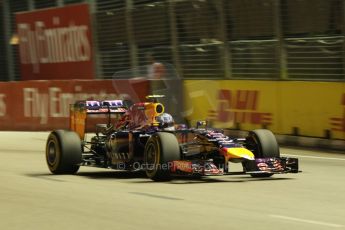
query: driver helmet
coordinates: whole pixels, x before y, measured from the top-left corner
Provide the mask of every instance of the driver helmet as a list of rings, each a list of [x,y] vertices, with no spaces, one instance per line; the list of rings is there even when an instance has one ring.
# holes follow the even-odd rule
[[[171,131],[175,130],[174,124],[175,124],[173,117],[169,114],[168,113],[164,113],[156,117],[157,122],[159,123],[159,127],[163,129],[164,130],[173,130]]]

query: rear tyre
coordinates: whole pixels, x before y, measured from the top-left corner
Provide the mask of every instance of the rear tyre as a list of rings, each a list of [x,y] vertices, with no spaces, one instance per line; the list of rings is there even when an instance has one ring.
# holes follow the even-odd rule
[[[151,179],[155,181],[166,181],[171,180],[170,170],[171,164],[169,163],[175,160],[180,160],[180,151],[179,144],[175,135],[171,133],[159,132],[152,135],[147,142],[145,148],[144,157],[144,161],[146,168],[146,175]]]
[[[79,169],[82,158],[81,141],[79,137],[75,132],[61,130],[57,130],[50,133],[47,140],[46,147],[46,160],[49,170],[54,174],[75,174]]]
[[[275,157],[279,158],[280,156],[279,146],[276,139],[274,135],[270,130],[262,129],[258,129],[250,132],[248,136],[246,138],[246,147],[250,150],[254,152],[255,158],[275,158]],[[244,168],[250,171],[250,170],[254,170],[255,165],[250,162],[244,162]],[[261,173],[259,174],[251,174],[252,177],[269,177],[273,175],[274,174],[268,173]]]

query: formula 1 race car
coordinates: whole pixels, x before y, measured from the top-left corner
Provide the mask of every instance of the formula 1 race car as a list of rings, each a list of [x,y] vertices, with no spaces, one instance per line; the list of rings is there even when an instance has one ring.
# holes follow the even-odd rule
[[[158,102],[160,95],[147,96],[148,102],[136,103],[129,106],[123,100],[85,101],[78,101],[70,107],[70,130],[56,130],[50,133],[46,145],[46,161],[51,172],[55,174],[73,174],[77,172],[80,166],[92,166],[96,167],[126,170],[144,170],[149,178],[155,181],[164,181],[169,180],[175,175],[195,175],[199,176],[218,175],[229,175],[229,163],[241,163],[243,167],[243,173],[256,177],[269,177],[274,174],[291,173],[298,173],[298,158],[280,157],[279,147],[272,132],[265,129],[252,130],[246,138],[231,138],[225,135],[223,130],[215,129],[207,127],[207,121],[198,121],[195,127],[189,128],[185,125],[176,125],[172,116],[164,111],[164,105]],[[86,125],[87,117],[94,114],[103,114],[107,120],[107,124],[96,124],[95,134],[88,140],[86,136]]]

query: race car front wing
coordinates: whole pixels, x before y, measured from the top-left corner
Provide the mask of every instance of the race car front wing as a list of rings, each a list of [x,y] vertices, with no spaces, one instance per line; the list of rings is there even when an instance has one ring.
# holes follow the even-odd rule
[[[247,161],[243,163],[246,173],[253,174],[259,174],[266,173],[273,174],[294,173],[298,173],[299,171],[299,166],[298,159],[296,158],[280,157],[282,158],[258,158],[252,161]]]
[[[299,173],[298,158],[281,157],[279,158],[258,158],[254,160],[247,160],[243,161],[243,165],[244,169],[243,173],[248,174],[276,174],[295,173]],[[172,161],[170,169],[171,173],[175,174],[190,175],[199,175],[203,176],[220,175],[227,175],[232,173],[223,172],[225,171],[222,167],[218,167],[213,161],[203,160],[180,160],[178,161]]]

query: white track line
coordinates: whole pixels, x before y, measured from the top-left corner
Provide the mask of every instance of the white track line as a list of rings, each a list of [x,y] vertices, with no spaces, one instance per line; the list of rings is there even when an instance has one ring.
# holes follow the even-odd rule
[[[326,227],[341,228],[345,226],[343,225],[335,224],[331,223],[316,221],[304,219],[301,219],[287,216],[275,215],[268,215],[273,218],[274,218],[287,220],[292,221],[305,223],[317,225],[328,226]]]
[[[345,159],[343,158],[338,158],[322,157],[312,156],[298,155],[282,154],[283,156],[288,157],[288,156],[297,157],[305,158],[318,159],[334,160],[336,160],[345,161]]]

